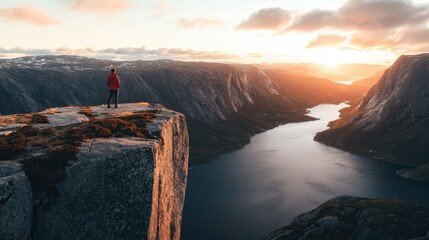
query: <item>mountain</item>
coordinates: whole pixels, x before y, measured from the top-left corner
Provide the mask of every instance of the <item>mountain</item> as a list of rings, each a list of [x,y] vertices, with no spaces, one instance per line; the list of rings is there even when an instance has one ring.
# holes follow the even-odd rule
[[[428,239],[429,235],[429,210],[411,203],[399,200],[389,199],[374,199],[360,198],[348,196],[341,196],[330,200],[313,210],[298,216],[287,226],[277,230],[266,237],[265,240],[311,239],[323,240],[342,239],[364,239],[369,240],[392,239],[408,239],[421,240]]]
[[[0,104],[0,114],[35,112],[51,107],[74,105],[80,106],[87,105],[105,104],[109,93],[104,82],[111,67],[117,68],[122,84],[119,98],[121,103],[147,101],[161,104],[171,109],[182,112],[186,115],[189,127],[191,151],[190,164],[194,165],[208,162],[215,156],[241,147],[248,143],[252,135],[285,123],[312,120],[312,118],[306,115],[308,107],[322,103],[334,103],[360,97],[363,93],[353,87],[347,87],[327,81],[322,82],[330,87],[324,87],[323,93],[316,91],[321,82],[307,83],[310,79],[289,75],[286,78],[281,69],[267,71],[251,65],[196,62],[184,62],[167,60],[151,61],[120,61],[100,60],[75,56],[38,56],[4,60],[0,60],[0,93],[2,97]]]
[[[339,120],[330,123],[330,129],[316,135],[315,140],[353,152],[379,159],[418,167],[422,170],[408,170],[398,171],[400,175],[418,180],[428,179],[429,155],[429,54],[422,54],[413,56],[402,56],[388,69],[384,73],[379,81],[360,102],[357,102],[347,109],[343,110]]]
[[[383,70],[378,71],[369,77],[353,81],[352,85],[357,86],[363,88],[366,92],[370,90],[373,86],[377,84],[380,79],[383,75],[385,71],[385,69]]]
[[[279,85],[280,94],[288,97],[294,99],[305,107],[313,107],[322,103],[333,103],[338,104],[347,100],[360,99],[367,90],[359,86],[350,86],[345,84],[335,83],[327,79],[310,76],[300,76],[289,73],[287,69],[270,67],[268,68],[261,67],[267,74],[272,79]]]

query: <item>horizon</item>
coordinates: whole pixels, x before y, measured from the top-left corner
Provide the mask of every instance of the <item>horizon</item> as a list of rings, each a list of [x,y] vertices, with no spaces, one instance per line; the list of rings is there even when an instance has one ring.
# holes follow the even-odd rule
[[[222,61],[216,60],[180,59],[165,58],[147,59],[140,59],[142,58],[134,59],[114,59],[95,56],[90,56],[70,54],[71,55],[65,54],[35,54],[31,55],[18,56],[5,58],[0,58],[0,60],[11,60],[25,58],[29,58],[36,57],[34,58],[54,57],[74,57],[92,59],[103,61],[125,62],[152,61],[164,61],[187,62],[215,63],[226,64],[232,64],[255,65],[306,65],[325,66],[328,64],[309,62],[272,62],[274,63],[266,62],[248,62],[250,63],[235,61]],[[338,66],[353,65],[360,65],[377,66],[388,67],[392,64],[382,64],[360,63],[340,63],[334,65]],[[409,54],[405,54],[397,57],[403,56],[407,56]],[[417,55],[425,54],[426,53],[414,54]]]
[[[154,0],[143,3],[135,0],[111,0],[107,1],[95,0],[55,0],[50,1],[32,0],[5,0],[0,3],[0,25],[6,36],[0,46],[0,60],[26,56],[49,55],[75,55],[99,59],[120,60],[154,60],[165,59],[191,61],[228,62],[250,64],[274,64],[278,63],[297,64],[320,64],[333,66],[343,64],[391,65],[400,55],[418,54],[429,51],[424,41],[429,35],[429,6],[426,0],[332,0],[315,3],[309,0],[297,2],[288,2],[273,0],[268,2],[250,1],[204,3],[194,0],[181,1]]]
[[[45,68],[49,69],[51,61],[58,63],[56,60],[60,59],[64,57],[71,58],[71,62],[61,62],[66,65],[70,64],[79,63],[78,59],[85,59],[99,61],[107,61],[109,64],[107,69],[114,68],[121,69],[121,67],[115,64],[124,63],[154,62],[158,61],[165,62],[169,62],[198,63],[236,65],[246,65],[253,66],[262,70],[275,69],[288,72],[291,76],[304,77],[314,77],[331,81],[335,83],[350,84],[355,81],[372,77],[380,72],[386,70],[391,65],[385,65],[361,63],[347,63],[334,65],[314,63],[244,63],[229,61],[217,61],[182,59],[152,59],[154,60],[142,59],[131,60],[113,59],[97,58],[97,56],[65,55],[30,55],[21,57],[0,59],[0,68],[9,68],[12,66],[21,66],[22,63],[28,67]],[[23,62],[19,59],[28,59]],[[75,57],[76,62],[72,61]],[[41,67],[43,65],[46,67]]]

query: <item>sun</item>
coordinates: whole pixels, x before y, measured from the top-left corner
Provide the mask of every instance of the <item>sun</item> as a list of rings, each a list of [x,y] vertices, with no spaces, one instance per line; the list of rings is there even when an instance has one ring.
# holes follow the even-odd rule
[[[345,55],[341,54],[334,50],[333,52],[332,50],[330,51],[321,53],[318,57],[319,59],[320,57],[320,63],[328,67],[336,67],[340,64],[347,63],[345,62],[351,61]]]
[[[361,57],[357,52],[348,50],[332,49],[315,49],[307,54],[307,58],[309,62],[312,62],[317,64],[324,65],[328,69],[333,69],[338,68],[339,65],[359,62],[361,61]]]
[[[326,70],[334,70],[338,69],[338,68],[341,63],[337,62],[327,62],[322,64]]]

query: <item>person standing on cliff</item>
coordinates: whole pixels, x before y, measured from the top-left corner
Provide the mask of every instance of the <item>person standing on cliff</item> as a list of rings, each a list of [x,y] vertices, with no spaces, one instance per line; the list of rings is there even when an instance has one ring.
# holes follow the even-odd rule
[[[113,95],[115,98],[115,108],[118,108],[118,100],[120,84],[120,80],[116,72],[116,69],[112,68],[114,69],[111,69],[111,74],[108,76],[107,81],[107,86],[109,87],[110,91],[110,95],[109,95],[107,108],[110,108],[110,103],[112,99]]]

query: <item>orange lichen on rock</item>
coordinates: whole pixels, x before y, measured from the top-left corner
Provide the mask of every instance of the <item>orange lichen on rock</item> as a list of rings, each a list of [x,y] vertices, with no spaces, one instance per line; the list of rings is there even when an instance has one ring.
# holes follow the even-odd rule
[[[20,133],[14,133],[10,134],[5,137],[0,138],[0,159],[10,159],[14,157],[18,154],[22,152],[24,149],[27,141],[27,137],[24,134]]]
[[[9,117],[4,117],[0,118],[0,125],[20,124],[24,124],[29,125],[38,124],[49,123],[49,122],[48,118],[44,115],[40,114],[16,114],[18,115],[13,115]]]
[[[47,119],[46,116],[38,114],[30,115],[20,115],[18,119],[20,123],[29,125],[21,128],[6,136],[0,136],[0,160],[18,160],[24,163],[26,173],[35,192],[44,192],[51,196],[56,196],[55,184],[62,180],[65,175],[65,170],[68,162],[74,160],[80,146],[83,141],[96,138],[125,137],[153,138],[146,129],[146,124],[152,122],[156,115],[160,111],[148,111],[138,112],[131,115],[121,116],[115,116],[97,119],[95,114],[92,113],[90,108],[81,108],[78,114],[83,114],[88,117],[89,121],[76,125],[46,128],[36,128],[31,126],[40,123],[46,123]],[[13,120],[8,120],[11,125]]]
[[[93,120],[91,119],[95,119],[96,115],[96,114],[93,113],[90,107],[82,107],[79,112],[79,114],[85,115],[85,116],[89,118],[87,119]]]

